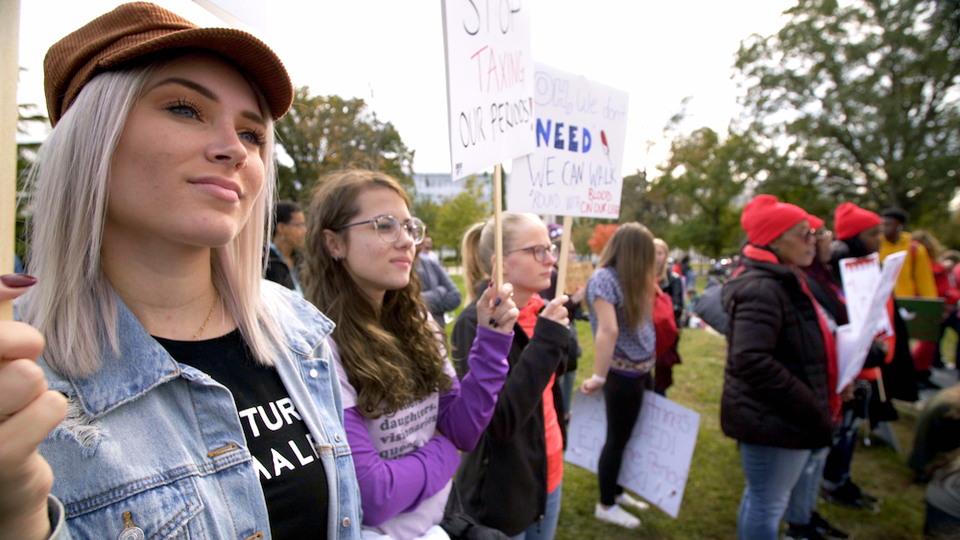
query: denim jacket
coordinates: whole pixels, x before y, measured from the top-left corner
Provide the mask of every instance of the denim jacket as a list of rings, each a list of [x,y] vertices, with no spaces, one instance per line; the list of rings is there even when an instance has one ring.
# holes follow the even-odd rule
[[[120,354],[116,355],[107,343],[103,348],[101,369],[87,379],[67,379],[53,371],[41,360],[50,388],[65,393],[69,401],[67,418],[42,443],[39,451],[52,467],[55,479],[50,499],[51,538],[59,540],[207,539],[268,540],[271,536],[264,496],[249,453],[231,392],[200,371],[175,361],[146,331],[130,311],[117,299]],[[264,280],[261,287],[263,300],[273,306],[289,347],[274,362],[285,387],[311,433],[324,468],[329,492],[327,533],[330,540],[360,539],[360,500],[353,462],[344,430],[341,390],[327,340],[334,324],[311,305],[279,285]]]

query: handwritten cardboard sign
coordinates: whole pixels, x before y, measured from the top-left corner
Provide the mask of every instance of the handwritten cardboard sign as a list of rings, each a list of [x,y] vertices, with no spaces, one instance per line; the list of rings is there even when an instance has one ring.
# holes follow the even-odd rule
[[[646,499],[672,517],[677,519],[685,488],[698,433],[700,415],[652,392],[645,391],[640,415],[624,452],[618,483]],[[595,473],[606,435],[605,406],[601,395],[589,396],[577,390],[568,431],[568,446],[564,460]]]
[[[483,169],[532,152],[535,148],[532,75],[534,70],[532,55],[529,5],[516,0],[442,0],[443,12],[447,77],[450,148],[453,180],[458,180]]]
[[[573,262],[567,264],[567,270],[565,286],[565,293],[571,294],[579,287],[585,287],[594,270],[593,264],[587,260],[582,262]]]
[[[883,261],[882,269],[872,292],[863,292],[869,299],[865,304],[866,310],[859,328],[853,324],[853,305],[848,302],[848,313],[851,323],[838,327],[836,333],[838,360],[838,379],[835,391],[839,393],[848,384],[853,381],[862,369],[873,341],[878,337],[883,337],[891,331],[887,309],[887,303],[894,289],[906,256],[906,250],[889,256]],[[853,274],[867,268],[869,264],[858,266],[850,263],[863,259],[844,259],[840,261],[841,275],[845,287]],[[845,277],[843,271],[849,272]]]
[[[552,67],[537,63],[535,77],[536,133],[536,152],[514,160],[508,186],[507,205],[512,212],[530,212],[538,214],[608,218],[618,218],[622,188],[622,163],[625,147],[628,93]]]

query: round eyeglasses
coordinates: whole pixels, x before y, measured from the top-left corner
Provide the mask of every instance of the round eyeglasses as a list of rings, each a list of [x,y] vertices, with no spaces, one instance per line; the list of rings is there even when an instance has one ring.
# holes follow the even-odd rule
[[[338,228],[337,230],[341,230],[360,225],[368,224],[372,223],[375,231],[379,239],[384,242],[393,243],[399,239],[401,229],[405,230],[407,234],[413,241],[415,245],[419,245],[423,240],[425,236],[426,226],[419,218],[414,217],[400,223],[398,219],[391,215],[379,215],[370,220],[348,224]]]
[[[541,245],[507,251],[504,255],[508,255],[518,251],[527,251],[531,253],[536,261],[541,262],[545,262],[547,253],[549,253],[552,258],[557,259],[558,251],[556,244],[551,244],[548,246],[543,246]]]

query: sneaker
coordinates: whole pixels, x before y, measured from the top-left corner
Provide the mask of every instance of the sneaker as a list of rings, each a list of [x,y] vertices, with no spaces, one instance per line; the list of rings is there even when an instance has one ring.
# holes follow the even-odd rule
[[[844,540],[849,538],[849,534],[835,528],[820,515],[814,511],[811,515],[810,525],[814,527],[825,537],[838,540]]]
[[[615,502],[619,505],[625,507],[632,508],[639,511],[644,511],[649,509],[649,504],[645,502],[636,499],[625,492],[616,497]]]
[[[785,534],[785,540],[827,540],[813,525],[802,525],[789,524]]]
[[[620,506],[616,504],[606,510],[598,503],[595,509],[595,517],[600,520],[629,529],[635,529],[641,525],[641,520],[624,510]]]

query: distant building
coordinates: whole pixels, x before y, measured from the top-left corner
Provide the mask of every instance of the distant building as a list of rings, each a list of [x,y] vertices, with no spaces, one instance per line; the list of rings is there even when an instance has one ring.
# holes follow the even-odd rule
[[[450,173],[413,173],[413,178],[417,198],[428,198],[435,203],[440,204],[459,195],[463,190],[464,180],[453,181]],[[486,173],[478,175],[478,179],[483,185],[483,200],[487,202],[491,201],[492,175]]]

